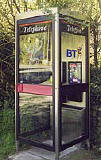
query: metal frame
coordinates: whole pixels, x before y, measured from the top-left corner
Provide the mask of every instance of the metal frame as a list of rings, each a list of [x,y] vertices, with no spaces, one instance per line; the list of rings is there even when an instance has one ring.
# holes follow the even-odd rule
[[[59,29],[60,31],[59,26],[60,28],[59,21],[59,14],[57,11],[55,18],[55,57],[54,55],[55,59],[55,83],[54,81],[55,85],[55,148],[56,158],[55,156],[56,160],[60,159],[59,158],[60,151],[61,149],[60,150],[61,142],[61,137],[60,139],[61,135],[61,105],[60,101],[61,95],[60,90],[61,86],[60,88],[61,84],[61,59],[60,54],[61,56],[61,51],[59,47],[60,45],[61,47],[60,42],[60,33]]]
[[[15,86],[15,132],[16,136],[15,134],[16,140],[17,142],[18,140],[18,139],[20,131],[20,125],[19,110],[19,103],[18,99],[19,97],[19,93],[17,91],[17,86]],[[18,46],[19,42],[18,35],[19,34],[18,27],[18,23],[16,23],[15,30],[16,28],[15,36],[16,40],[15,47],[16,51],[15,58],[15,84],[18,84],[18,72],[19,60],[18,56],[19,48],[19,44]]]
[[[86,55],[86,81],[89,85],[90,83],[90,65],[89,61],[90,57],[89,50],[89,42],[90,30],[90,26],[86,28],[86,53],[89,53],[87,54]],[[87,135],[90,141],[90,87],[88,87],[88,91],[86,95],[86,101],[87,99],[86,104],[87,108],[86,113],[87,111],[86,115],[87,113],[86,121],[87,122],[85,122],[88,129],[87,130]]]

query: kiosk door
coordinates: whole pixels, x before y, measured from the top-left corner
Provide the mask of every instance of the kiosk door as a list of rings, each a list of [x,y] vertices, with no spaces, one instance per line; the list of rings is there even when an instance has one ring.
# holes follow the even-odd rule
[[[88,63],[87,36],[87,28],[85,34],[80,28],[80,26],[76,26],[71,24],[67,24],[69,23],[63,20],[62,19],[61,26],[61,68],[62,74],[61,72],[62,92],[62,102],[61,106],[62,124],[62,145],[64,149],[69,146],[81,141],[82,139],[86,139],[88,136],[89,127],[88,124],[88,75],[87,71],[88,73],[87,67]]]
[[[17,59],[18,65],[18,83],[17,81],[18,100],[17,111],[18,117],[17,124],[18,122],[17,135],[18,139],[23,140],[26,142],[28,142],[37,146],[41,146],[41,144],[43,148],[47,148],[51,150],[53,146],[53,120],[52,115],[53,106],[52,85],[52,33],[51,29],[52,25],[51,21],[40,21],[36,19],[36,23],[33,17],[32,19],[28,19],[20,20],[18,22],[18,42],[17,55],[18,61]]]

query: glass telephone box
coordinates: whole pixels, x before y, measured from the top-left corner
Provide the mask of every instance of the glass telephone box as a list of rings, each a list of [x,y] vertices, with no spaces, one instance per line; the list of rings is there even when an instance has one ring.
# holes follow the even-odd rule
[[[52,17],[47,13],[43,13],[42,11],[28,14],[21,14],[16,17],[16,90],[15,94],[16,102],[15,104],[16,108],[16,141],[22,141],[26,143],[52,151],[56,153],[56,159],[60,158],[59,157],[59,153],[69,147],[89,138],[89,29],[88,24],[83,25],[83,21],[65,15],[59,14],[57,7],[51,10]]]

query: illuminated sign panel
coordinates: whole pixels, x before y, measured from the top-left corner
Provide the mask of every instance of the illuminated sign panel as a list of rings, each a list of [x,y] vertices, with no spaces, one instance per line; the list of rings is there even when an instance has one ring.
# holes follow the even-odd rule
[[[63,20],[62,21],[61,20],[62,24],[61,28],[62,32],[67,32],[75,34],[81,34],[82,33],[82,29],[80,25],[69,24],[69,23]]]
[[[49,31],[48,30],[49,27],[48,27],[51,21],[47,21],[43,23],[42,22],[36,23],[27,24],[23,24],[19,25],[19,30],[20,34],[27,34],[36,33]]]

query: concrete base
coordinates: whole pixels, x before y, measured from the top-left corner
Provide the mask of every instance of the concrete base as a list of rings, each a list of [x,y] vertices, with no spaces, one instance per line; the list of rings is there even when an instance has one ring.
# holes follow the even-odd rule
[[[29,153],[26,151],[22,152],[19,152],[18,154],[11,156],[10,156],[8,160],[44,160],[44,159],[38,156],[32,155],[34,154]]]
[[[42,149],[38,149],[40,148],[33,147],[30,151],[29,149],[29,153],[31,153],[38,156],[42,157],[48,160],[55,160],[55,154],[56,153],[52,152]],[[74,147],[71,147],[67,149],[60,153],[60,159],[61,160],[61,158],[62,158],[68,154],[75,151],[76,149],[77,151],[77,147],[76,146],[72,146]]]
[[[34,148],[21,152],[20,152],[12,156],[10,156],[8,160],[55,160],[55,153],[53,152],[48,151],[44,149],[36,148],[38,147],[32,147]],[[67,149],[60,153],[60,158],[58,159],[62,160],[64,156],[65,157],[67,156],[65,155],[70,155],[68,154],[75,151],[79,148],[77,146],[72,146],[74,147],[71,147]]]

